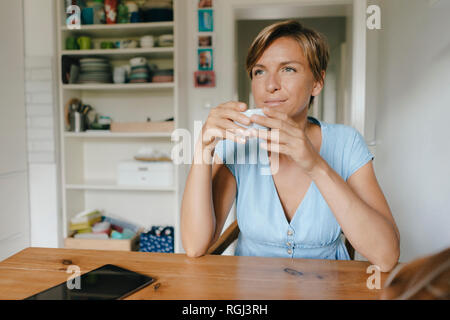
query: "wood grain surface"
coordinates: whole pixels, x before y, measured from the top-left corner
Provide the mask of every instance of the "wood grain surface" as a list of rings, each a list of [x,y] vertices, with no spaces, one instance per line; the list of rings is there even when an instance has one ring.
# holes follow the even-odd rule
[[[22,299],[63,282],[71,275],[65,272],[70,265],[78,265],[82,274],[106,264],[112,264],[156,278],[154,283],[127,297],[127,299],[184,299],[188,300],[261,299],[377,299],[380,293],[380,289],[367,289],[367,280],[373,273],[367,273],[369,262],[278,258],[223,256],[208,255],[198,258],[190,258],[183,254],[175,254],[111,251],[39,248],[27,248],[0,263],[0,299]],[[381,273],[381,288],[388,274]]]

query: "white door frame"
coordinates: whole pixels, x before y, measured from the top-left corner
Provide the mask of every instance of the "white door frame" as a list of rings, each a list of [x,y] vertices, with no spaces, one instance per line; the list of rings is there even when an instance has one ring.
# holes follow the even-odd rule
[[[249,9],[253,10],[257,8],[267,14],[269,19],[280,18],[297,17],[292,15],[292,8],[301,9],[310,17],[316,15],[318,7],[323,7],[321,12],[327,11],[326,7],[332,11],[335,6],[348,6],[350,10],[346,14],[350,21],[348,25],[352,29],[351,38],[347,41],[351,46],[351,84],[349,91],[350,98],[347,100],[349,104],[344,123],[357,129],[360,133],[364,135],[365,125],[365,95],[366,73],[366,16],[367,0],[285,0],[281,1],[269,0],[227,0],[223,1],[217,1],[216,7],[221,13],[221,26],[224,36],[220,39],[223,58],[227,66],[232,66],[226,70],[227,75],[224,79],[223,88],[225,92],[236,100],[238,96],[236,67],[236,31],[235,22],[239,17],[239,12],[243,10]],[[272,14],[277,14],[276,16],[269,17]],[[277,12],[273,13],[275,8]]]

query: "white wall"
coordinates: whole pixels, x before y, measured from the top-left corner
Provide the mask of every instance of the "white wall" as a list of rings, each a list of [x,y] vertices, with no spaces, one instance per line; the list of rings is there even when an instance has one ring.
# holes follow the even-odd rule
[[[25,45],[26,56],[52,56],[56,53],[53,46],[54,42],[54,12],[53,8],[55,4],[55,0],[24,0]]]
[[[376,101],[376,111],[370,114],[376,114],[376,134],[377,146],[375,164],[376,174],[389,203],[401,233],[401,261],[408,261],[418,256],[428,254],[450,246],[450,165],[450,132],[448,122],[450,118],[450,35],[450,1],[439,0],[434,7],[429,4],[437,1],[418,0],[395,0],[393,1],[371,1],[381,6],[382,30],[368,32],[378,32],[378,50],[368,51],[368,62],[372,61],[373,55],[378,55],[377,65],[369,64],[368,76],[376,75],[377,90],[369,89],[367,99]]]
[[[29,246],[30,242],[30,221],[28,206],[28,193],[27,186],[28,182],[25,109],[24,60],[22,1],[0,0],[0,41],[1,45],[0,54],[0,178],[0,261],[9,256]]]

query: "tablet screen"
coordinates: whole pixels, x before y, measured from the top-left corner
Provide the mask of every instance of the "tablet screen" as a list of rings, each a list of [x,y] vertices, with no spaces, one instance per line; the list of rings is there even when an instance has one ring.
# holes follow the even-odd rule
[[[84,274],[80,276],[78,287],[74,278],[70,281],[72,289],[69,289],[68,283],[65,282],[29,297],[24,300],[111,300],[123,298],[155,281],[151,277],[134,272],[114,265],[108,264]]]

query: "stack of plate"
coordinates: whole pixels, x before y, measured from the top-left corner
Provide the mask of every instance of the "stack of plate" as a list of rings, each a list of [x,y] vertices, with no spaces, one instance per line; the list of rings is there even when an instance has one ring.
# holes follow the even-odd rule
[[[130,81],[130,83],[142,83],[149,82],[150,76],[150,74],[149,69],[147,64],[143,64],[139,65],[131,66]]]
[[[111,67],[110,63],[107,59],[103,58],[84,58],[80,60],[80,64],[81,70],[80,74],[78,78],[78,83],[84,84],[93,83],[112,83],[112,78]]]

